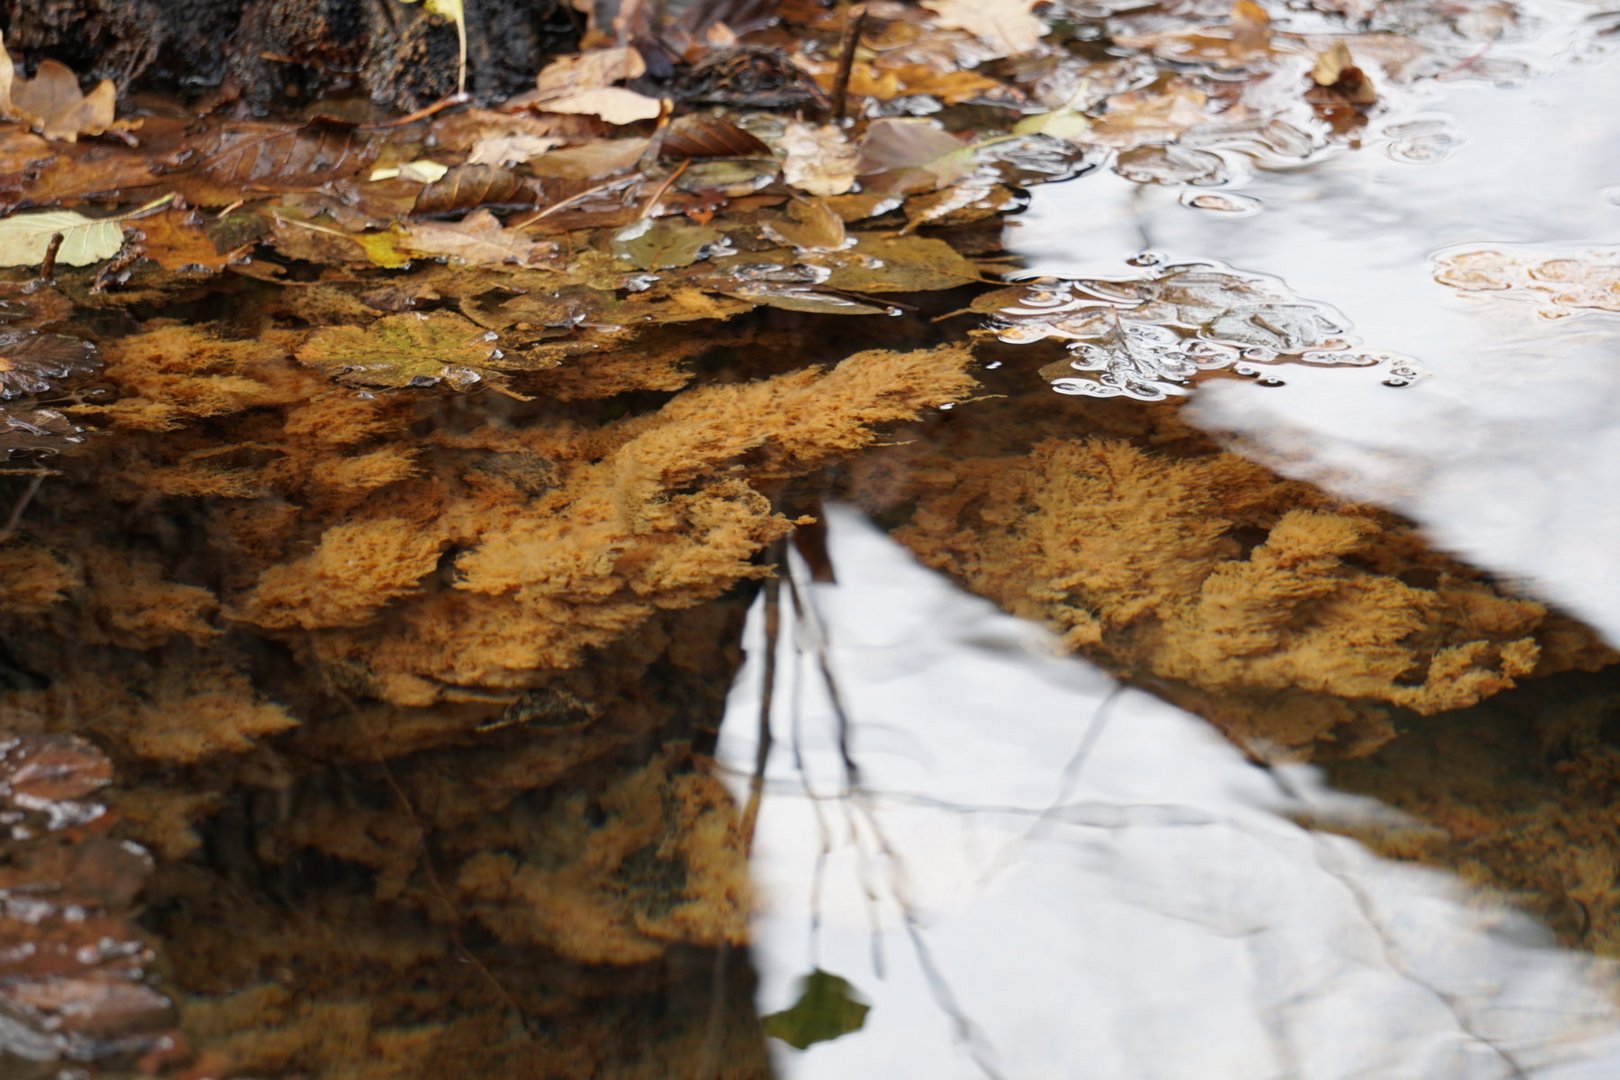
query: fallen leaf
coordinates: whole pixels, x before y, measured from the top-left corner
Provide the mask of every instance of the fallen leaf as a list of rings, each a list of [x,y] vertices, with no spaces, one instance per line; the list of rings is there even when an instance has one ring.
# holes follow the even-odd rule
[[[144,255],[166,270],[175,271],[200,270],[216,272],[243,258],[252,247],[252,243],[239,244],[222,252],[204,227],[205,219],[196,210],[168,207],[157,213],[127,222],[131,231],[131,241],[138,246]]]
[[[615,258],[636,269],[651,270],[685,267],[708,256],[723,238],[719,230],[677,218],[644,219],[618,231],[613,237],[611,248]]]
[[[32,80],[18,76],[0,35],[0,116],[19,119],[48,139],[75,143],[79,135],[99,135],[118,126],[115,121],[116,87],[110,80],[102,80],[87,96],[80,90],[77,78],[69,68],[57,61],[48,59],[41,62]]]
[[[0,400],[45,393],[58,381],[72,375],[95,371],[101,366],[95,346],[90,342],[66,335],[40,332],[32,329],[0,330]]]
[[[842,248],[846,241],[845,221],[822,199],[809,200],[796,200],[789,205],[786,218],[762,219],[761,226],[763,231],[774,240],[802,250],[830,251]]]
[[[860,293],[886,293],[928,291],[952,288],[983,279],[978,268],[943,240],[913,235],[889,236],[871,233],[857,233],[857,245],[839,252],[814,256],[817,261],[833,269],[823,284],[829,288]]]
[[[442,178],[449,171],[449,166],[427,159],[418,159],[391,167],[374,169],[367,179],[374,182],[392,179],[400,179],[425,184],[429,184]]]
[[[309,335],[295,352],[298,359],[342,382],[361,386],[428,388],[442,383],[459,390],[469,389],[488,379],[490,365],[501,358],[496,335],[459,316],[444,312],[391,314],[366,327],[344,326],[321,327]]]
[[[629,46],[594,50],[577,55],[557,58],[541,69],[536,81],[537,93],[541,99],[571,96],[587,90],[605,87],[644,75],[646,66],[639,51]]]
[[[123,246],[122,226],[117,220],[88,218],[74,211],[52,211],[39,213],[15,215],[0,221],[0,266],[38,266],[43,261],[53,235],[60,233],[63,239],[55,260],[60,266],[87,266],[111,257]]]
[[[924,6],[936,13],[935,24],[942,28],[963,30],[1011,56],[1034,50],[1048,30],[1047,24],[1032,14],[1031,9],[1045,0],[926,0]]]
[[[1345,104],[1362,110],[1377,101],[1377,92],[1368,76],[1356,65],[1347,45],[1339,40],[1331,49],[1319,54],[1311,72],[1312,85],[1306,92],[1307,100],[1319,108]]]
[[[417,197],[412,212],[418,214],[447,214],[478,207],[501,206],[533,206],[535,193],[527,179],[508,169],[487,165],[462,165],[449,170],[444,176],[424,187]]]
[[[724,118],[708,114],[692,114],[675,119],[657,135],[657,154],[659,158],[669,160],[712,158],[737,158],[770,157],[771,151],[760,139]]]
[[[622,125],[657,118],[663,111],[663,102],[620,87],[602,87],[578,93],[547,100],[537,106],[545,111],[568,114],[579,114],[596,116],[613,125]]]
[[[825,196],[841,195],[850,191],[854,185],[859,154],[837,125],[813,126],[799,121],[788,125],[777,146],[785,153],[783,176],[787,183],[812,195]]]
[[[552,243],[532,241],[516,229],[504,229],[493,213],[479,208],[458,223],[422,222],[413,224],[399,243],[404,249],[419,254],[448,257],[455,262],[476,265],[514,264],[526,267],[541,265],[555,253],[557,247]]]
[[[468,165],[506,166],[525,163],[561,145],[563,140],[552,137],[515,133],[481,138],[475,143],[466,161]]]

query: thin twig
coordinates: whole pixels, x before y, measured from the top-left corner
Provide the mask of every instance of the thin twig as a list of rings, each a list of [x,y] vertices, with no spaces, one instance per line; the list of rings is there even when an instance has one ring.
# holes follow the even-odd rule
[[[54,277],[55,266],[59,251],[65,239],[65,233],[58,232],[52,234],[48,242],[48,246],[41,263],[39,276],[38,280],[47,284],[51,283]]]
[[[863,3],[852,7],[842,41],[842,49],[835,78],[831,110],[831,118],[834,123],[844,120],[847,104],[847,92],[855,56],[858,50],[867,15],[867,6]]]
[[[772,747],[771,715],[776,677],[777,655],[780,627],[780,578],[766,579],[763,590],[764,641],[756,752],[748,799],[742,815],[741,826],[745,856],[751,854],[764,788],[766,772]],[[781,540],[772,545],[774,550],[773,562],[780,566],[785,557]]]
[[[679,178],[690,165],[691,159],[682,160],[669,177],[665,179],[655,193],[644,205],[638,216],[638,220],[642,220],[652,216],[660,199]]]

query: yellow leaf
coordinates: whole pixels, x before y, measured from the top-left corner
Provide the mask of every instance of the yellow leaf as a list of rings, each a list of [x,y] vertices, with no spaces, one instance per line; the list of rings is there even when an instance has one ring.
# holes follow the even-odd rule
[[[91,219],[73,211],[53,211],[18,215],[0,221],[0,267],[37,266],[43,261],[53,235],[61,233],[63,240],[56,257],[58,265],[86,266],[111,257],[123,245],[123,231],[117,220]]]

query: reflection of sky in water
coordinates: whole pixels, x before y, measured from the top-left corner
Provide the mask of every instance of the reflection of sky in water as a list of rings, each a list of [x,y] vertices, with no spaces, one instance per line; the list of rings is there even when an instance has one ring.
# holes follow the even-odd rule
[[[1613,966],[1547,947],[1544,930],[1465,896],[1444,874],[1379,861],[1350,840],[1301,829],[1277,813],[1307,805],[1316,818],[1364,819],[1378,808],[1322,788],[1304,768],[1271,775],[1251,766],[1201,721],[1053,650],[1048,634],[961,592],[850,512],[831,508],[830,551],[842,583],[812,587],[841,695],[852,717],[851,747],[865,795],[847,798],[832,712],[809,650],[813,633],[784,631],[773,715],[775,746],[752,859],[761,908],[754,929],[762,1011],[788,1007],[800,978],[817,966],[848,979],[873,1007],[862,1031],[800,1053],[775,1044],[781,1076],[792,1078],[1077,1080],[1319,1078],[1613,1077],[1620,1065],[1620,1017],[1606,996]],[[718,755],[741,801],[754,760],[762,639],[757,607],[748,634],[749,662],[734,689]]]
[[[813,664],[784,637],[773,727],[777,740],[753,858],[762,903],[755,936],[764,1012],[790,1005],[797,980],[817,966],[848,978],[873,1006],[864,1031],[799,1053],[777,1046],[784,1077],[1072,1078],[1609,1077],[1620,1075],[1620,1018],[1610,1000],[1614,967],[1548,947],[1545,934],[1522,919],[1487,909],[1443,874],[1380,862],[1351,841],[1301,829],[1278,814],[1306,800],[1318,818],[1379,814],[1369,804],[1323,789],[1306,769],[1274,777],[1252,767],[1198,720],[1051,650],[1045,634],[957,591],[850,514],[833,511],[831,542],[842,585],[815,586],[867,796],[847,799],[830,710]],[[1296,292],[1344,311],[1366,345],[1417,357],[1434,376],[1411,389],[1388,389],[1370,371],[1286,368],[1281,389],[1216,379],[1195,392],[1191,415],[1286,472],[1385,503],[1419,520],[1436,543],[1558,600],[1620,641],[1620,575],[1607,566],[1620,544],[1620,315],[1543,320],[1531,305],[1457,293],[1432,281],[1432,253],[1456,244],[1600,245],[1620,243],[1619,63],[1609,60],[1508,90],[1464,83],[1432,92],[1467,140],[1445,161],[1412,165],[1371,147],[1292,172],[1258,173],[1241,188],[1264,208],[1252,217],[1193,209],[1176,188],[1139,187],[1106,173],[1043,189],[1008,238],[1038,273],[1125,276],[1124,259],[1148,247],[1175,261],[1212,259],[1283,278]],[[747,666],[734,691],[718,754],[743,799],[754,756],[761,643],[756,611]]]
[[[1600,314],[1556,321],[1539,317],[1533,305],[1454,291],[1432,280],[1431,255],[1458,244],[1530,244],[1561,249],[1620,243],[1620,208],[1603,191],[1620,179],[1620,122],[1608,104],[1620,100],[1620,61],[1611,58],[1511,89],[1463,83],[1446,89],[1443,105],[1467,140],[1443,162],[1399,162],[1375,146],[1294,171],[1259,173],[1241,189],[1264,206],[1256,216],[1236,217],[1184,207],[1177,187],[1141,187],[1104,173],[1037,191],[1031,210],[1007,236],[1035,272],[1065,276],[1129,273],[1123,260],[1146,246],[1175,260],[1218,259],[1242,269],[1278,275],[1303,296],[1329,303],[1348,316],[1366,345],[1415,357],[1435,376],[1413,388],[1393,390],[1361,372],[1288,368],[1281,389],[1214,381],[1199,389],[1189,415],[1289,475],[1316,480],[1344,493],[1381,502],[1417,519],[1434,542],[1488,569],[1520,579],[1620,641],[1620,574],[1602,571],[1620,545],[1620,316]]]

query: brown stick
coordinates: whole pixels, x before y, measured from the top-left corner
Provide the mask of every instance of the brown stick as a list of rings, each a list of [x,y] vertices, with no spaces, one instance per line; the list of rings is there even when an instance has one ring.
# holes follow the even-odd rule
[[[831,110],[831,119],[835,122],[844,119],[847,103],[847,88],[851,77],[853,63],[857,52],[867,16],[867,6],[863,3],[853,7],[842,39],[842,50],[836,75]]]
[[[49,283],[53,280],[55,265],[59,250],[65,240],[65,234],[59,232],[52,234],[48,242],[48,246],[41,263],[39,278],[42,282]]]

